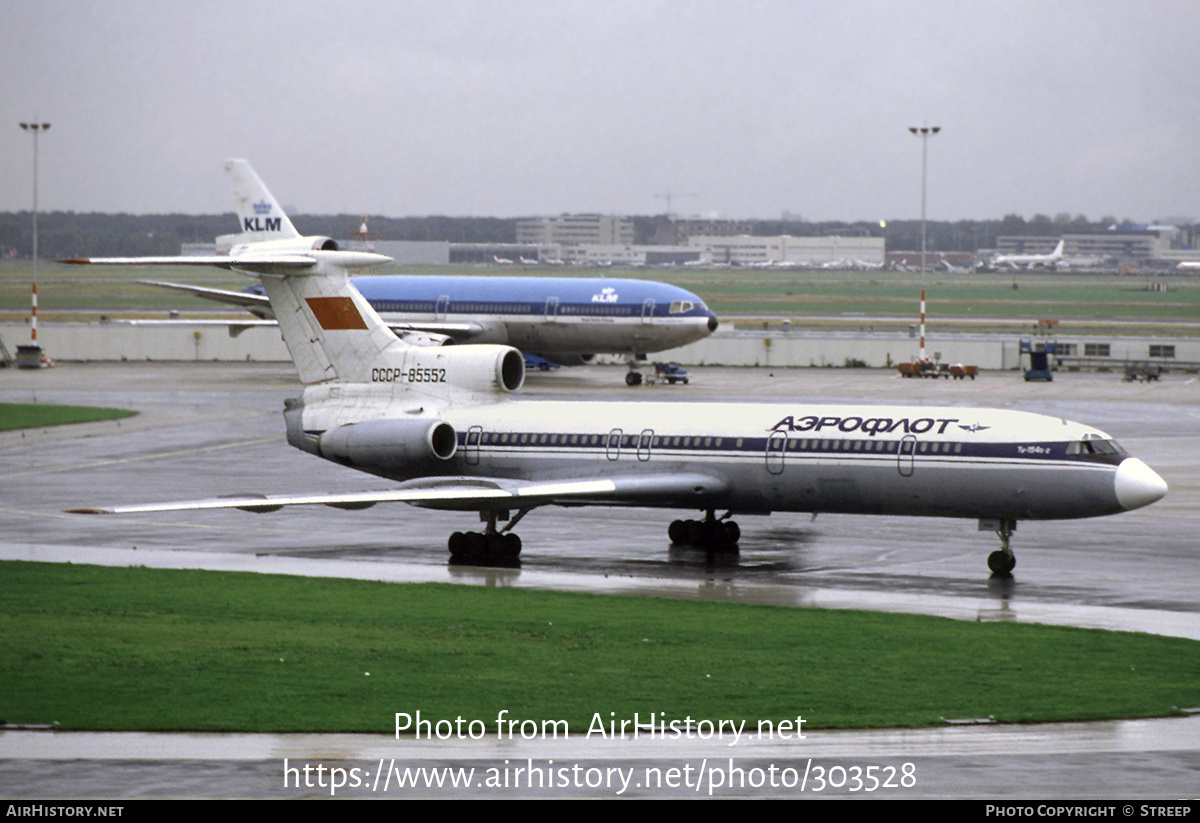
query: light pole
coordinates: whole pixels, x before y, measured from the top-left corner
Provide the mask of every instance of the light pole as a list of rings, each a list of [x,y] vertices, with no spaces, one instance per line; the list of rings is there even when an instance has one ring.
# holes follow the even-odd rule
[[[924,275],[926,269],[926,179],[927,157],[927,144],[930,137],[937,134],[942,128],[936,127],[909,127],[910,133],[921,138],[922,142],[922,177],[921,200],[921,271]]]
[[[34,149],[33,160],[33,267],[31,317],[31,345],[28,349],[28,355],[25,359],[24,366],[30,368],[39,368],[42,362],[41,352],[37,340],[37,292],[38,270],[38,138],[40,133],[49,129],[51,124],[38,122],[26,123],[22,122],[19,127],[28,132],[32,132]]]

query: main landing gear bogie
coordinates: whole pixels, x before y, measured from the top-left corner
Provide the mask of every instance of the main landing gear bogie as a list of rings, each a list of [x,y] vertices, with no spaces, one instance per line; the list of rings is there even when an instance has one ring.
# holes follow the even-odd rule
[[[710,510],[705,520],[674,520],[668,528],[668,535],[673,545],[689,546],[711,552],[734,554],[739,551],[737,543],[740,538],[740,528],[736,522],[727,519],[729,515],[719,520],[715,518],[714,513]]]
[[[520,537],[514,533],[506,533],[454,532],[449,539],[449,550],[452,560],[457,561],[475,560],[506,561],[516,560],[520,554],[522,546]]]
[[[480,512],[480,519],[487,524],[483,532],[456,532],[451,535],[448,546],[452,563],[471,562],[498,563],[514,563],[518,560],[522,547],[521,538],[510,530],[528,513],[529,509],[522,509],[508,524],[503,531],[497,529],[497,521],[509,521],[509,512],[501,510]]]

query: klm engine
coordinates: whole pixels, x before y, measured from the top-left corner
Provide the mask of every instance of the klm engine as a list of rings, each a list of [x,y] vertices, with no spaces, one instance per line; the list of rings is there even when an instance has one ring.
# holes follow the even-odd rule
[[[434,463],[451,460],[457,451],[457,434],[451,425],[443,421],[426,418],[408,418],[367,421],[339,426],[322,434],[319,440],[318,453],[325,458],[356,466],[367,467],[396,467],[418,463]]]
[[[218,238],[218,252],[236,256],[260,253],[302,253],[310,251],[341,251],[336,240],[323,236],[289,237],[277,239],[260,239],[250,242],[232,243],[233,239],[250,240],[249,234],[223,236]]]

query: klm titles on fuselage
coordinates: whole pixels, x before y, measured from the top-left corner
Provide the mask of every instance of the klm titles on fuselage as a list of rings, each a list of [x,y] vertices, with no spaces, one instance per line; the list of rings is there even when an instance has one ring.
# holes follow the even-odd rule
[[[940,435],[951,425],[959,422],[959,418],[898,418],[880,417],[807,415],[803,416],[786,416],[767,431],[808,432],[837,431],[845,433],[861,432],[871,436],[901,432],[905,434],[924,434],[933,431]],[[977,431],[988,427],[958,425],[962,430]]]

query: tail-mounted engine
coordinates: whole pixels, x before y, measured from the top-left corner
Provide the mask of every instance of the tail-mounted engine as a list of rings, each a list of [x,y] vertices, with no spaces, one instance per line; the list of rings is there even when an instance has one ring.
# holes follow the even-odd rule
[[[372,368],[371,383],[388,382],[406,384],[408,388],[434,395],[451,395],[455,392],[504,394],[520,390],[525,377],[524,355],[512,347],[495,345],[463,345],[446,347],[414,347],[406,353],[401,369]]]
[[[311,251],[341,251],[338,242],[332,238],[321,236],[290,237],[274,239],[261,239],[247,240],[252,235],[232,235],[218,238],[218,251],[222,250],[221,240],[225,240],[228,247],[224,252],[234,257],[250,254],[273,254],[294,253],[301,254]]]
[[[440,462],[452,459],[457,451],[457,435],[453,426],[443,421],[426,418],[407,418],[368,421],[343,425],[324,433],[320,438],[319,453],[324,457],[357,466],[391,467],[424,462]]]

